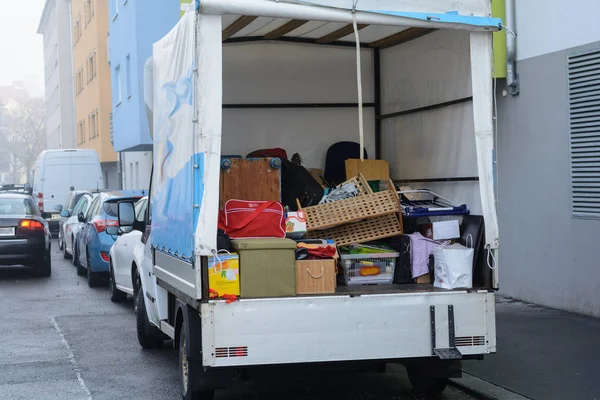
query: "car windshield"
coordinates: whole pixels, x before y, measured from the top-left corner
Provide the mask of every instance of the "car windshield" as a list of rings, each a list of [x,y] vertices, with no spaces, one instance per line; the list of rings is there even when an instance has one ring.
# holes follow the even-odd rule
[[[0,198],[0,215],[35,215],[35,209],[33,204],[30,199],[24,198]]]

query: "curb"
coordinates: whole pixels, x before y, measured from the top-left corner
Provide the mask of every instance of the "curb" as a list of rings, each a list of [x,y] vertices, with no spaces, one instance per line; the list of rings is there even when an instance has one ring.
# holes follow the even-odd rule
[[[459,379],[450,379],[449,383],[460,390],[481,400],[533,400],[529,398],[498,386],[469,374],[463,372],[463,377]]]

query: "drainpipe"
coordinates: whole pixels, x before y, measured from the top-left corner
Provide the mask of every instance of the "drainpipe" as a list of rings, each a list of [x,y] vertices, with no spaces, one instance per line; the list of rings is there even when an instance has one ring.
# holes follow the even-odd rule
[[[506,83],[510,93],[514,96],[519,93],[519,87],[518,76],[516,72],[516,38],[512,33],[507,31],[506,36]],[[505,26],[516,32],[515,5],[515,0],[505,0]]]

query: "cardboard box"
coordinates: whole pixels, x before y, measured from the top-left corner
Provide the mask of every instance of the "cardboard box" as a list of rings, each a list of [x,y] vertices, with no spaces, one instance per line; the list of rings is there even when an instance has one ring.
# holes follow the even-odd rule
[[[301,239],[306,233],[306,214],[302,211],[295,212],[288,212],[285,224],[286,233],[286,237],[294,239]]]
[[[208,257],[208,264],[209,293],[211,297],[236,296],[240,296],[239,262],[239,258],[237,254],[219,254],[218,257]]]
[[[336,260],[332,259],[324,259],[320,260],[300,260],[296,261],[296,290],[297,294],[308,294],[335,293],[336,285]]]
[[[429,273],[427,273],[416,278],[415,282],[421,284],[430,284],[431,282],[431,278]]]

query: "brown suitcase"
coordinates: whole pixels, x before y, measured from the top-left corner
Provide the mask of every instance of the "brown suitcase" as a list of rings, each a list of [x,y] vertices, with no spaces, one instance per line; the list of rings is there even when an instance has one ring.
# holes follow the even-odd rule
[[[248,159],[236,158],[229,159],[225,158],[221,161],[220,184],[220,208],[222,209],[225,203],[231,199],[263,201],[281,201],[281,160],[277,158],[252,158]]]

